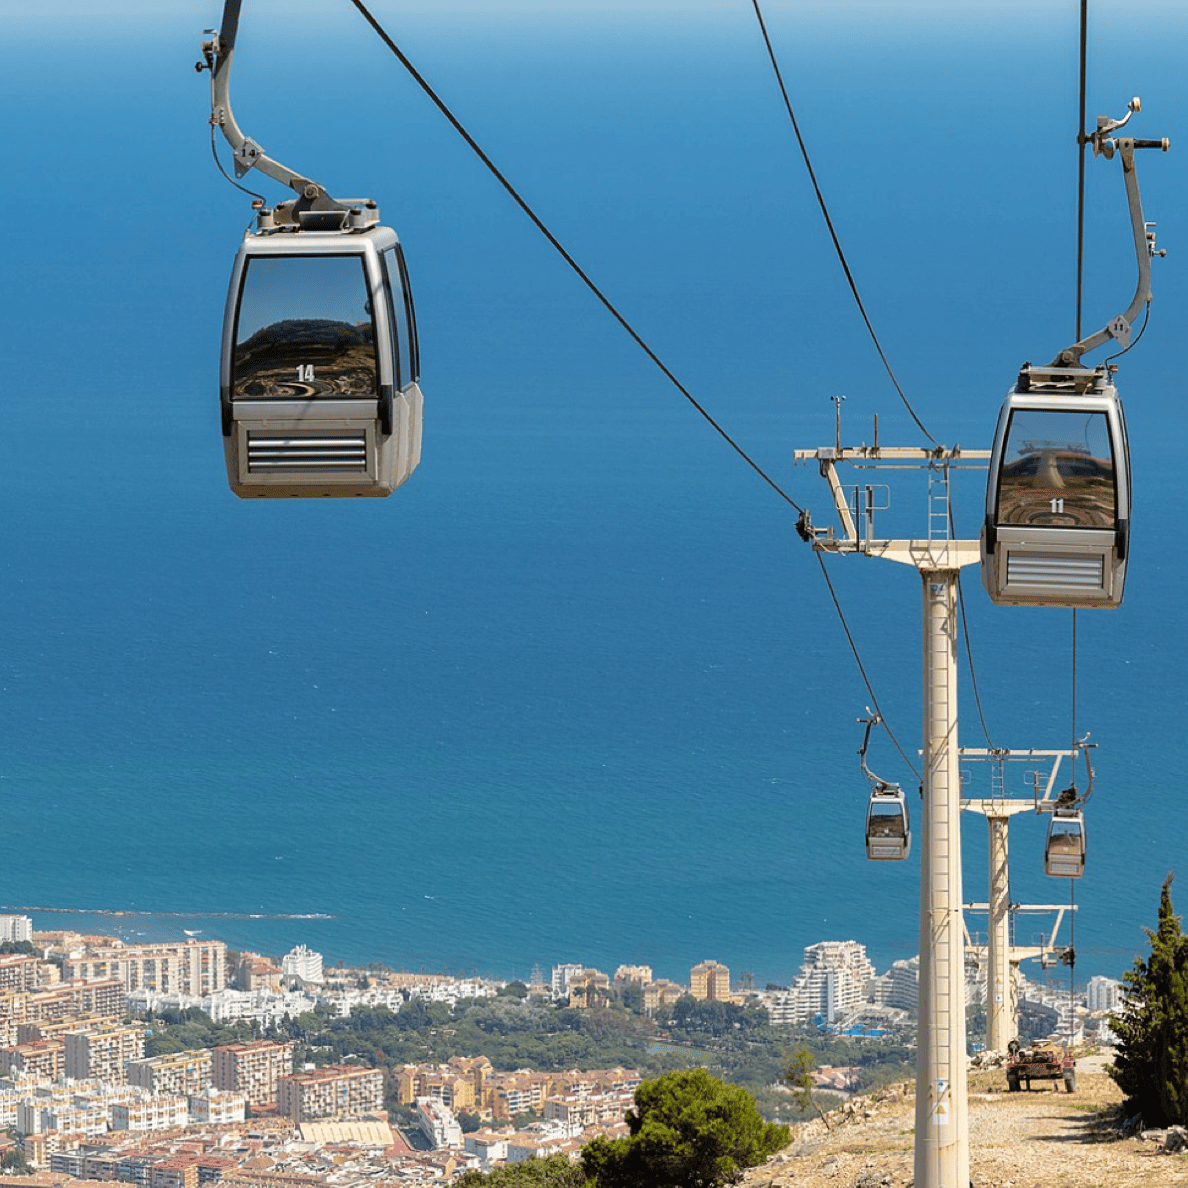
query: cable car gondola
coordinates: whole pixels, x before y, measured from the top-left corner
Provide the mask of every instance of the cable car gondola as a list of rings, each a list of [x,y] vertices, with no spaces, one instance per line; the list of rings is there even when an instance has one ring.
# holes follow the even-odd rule
[[[1150,259],[1155,253],[1153,224],[1145,224],[1133,158],[1136,148],[1167,148],[1169,142],[1110,137],[1142,107],[1136,97],[1122,120],[1098,119],[1097,131],[1085,141],[1106,158],[1121,155],[1139,275],[1131,305],[1098,331],[1065,348],[1048,367],[1024,365],[1002,408],[990,461],[981,545],[982,581],[992,600],[1000,604],[1079,608],[1119,606],[1123,597],[1130,533],[1131,497],[1129,454],[1121,403],[1106,365],[1090,369],[1080,361],[1086,352],[1112,341],[1127,350],[1135,320],[1150,300]]]
[[[1086,833],[1083,813],[1078,810],[1067,810],[1056,808],[1050,821],[1045,847],[1045,871],[1047,875],[1057,877],[1079,878],[1084,875],[1086,856]]]
[[[868,860],[904,860],[909,857],[911,845],[910,822],[906,797],[898,785],[881,784],[872,791],[869,799],[866,824],[866,847]]]
[[[1130,480],[1128,447],[1121,403],[1105,369],[1027,367],[1023,369],[1002,407],[991,458],[982,554],[982,580],[993,601],[1001,604],[1074,607],[1117,606],[1122,600],[1127,560],[1130,520]]]
[[[237,177],[255,168],[288,186],[298,197],[268,209],[257,199],[256,227],[246,232],[233,266],[224,317],[220,375],[220,410],[228,479],[233,493],[245,497],[386,496],[408,479],[420,460],[423,405],[414,310],[402,249],[394,230],[380,225],[377,205],[370,200],[335,200],[319,184],[280,165],[241,132],[230,109],[229,80],[241,0],[225,0],[222,27],[203,47],[204,67],[211,70],[212,128],[220,127],[233,150]]]
[[[867,810],[865,832],[867,857],[871,860],[904,860],[909,856],[911,844],[910,820],[906,798],[899,785],[882,780],[869,769],[865,758],[873,726],[881,721],[881,716],[875,714],[867,719],[859,719],[866,724],[864,740],[859,752],[862,770],[872,786]]]
[[[344,211],[314,211],[296,227],[270,225],[275,212],[261,211],[259,229],[246,233],[233,267],[224,318],[220,394],[227,471],[231,489],[241,497],[298,496],[387,496],[410,476],[420,459],[422,411],[414,314],[402,251],[394,230],[379,225],[374,203],[362,202]]]

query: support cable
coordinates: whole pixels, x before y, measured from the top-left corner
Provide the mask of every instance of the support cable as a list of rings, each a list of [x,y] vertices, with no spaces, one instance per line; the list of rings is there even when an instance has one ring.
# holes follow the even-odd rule
[[[994,751],[994,745],[990,738],[990,727],[986,727],[986,716],[981,709],[981,695],[978,690],[978,672],[973,663],[973,648],[969,642],[969,620],[966,614],[965,603],[965,590],[961,585],[961,570],[958,569],[958,608],[961,614],[961,633],[965,636],[966,652],[966,662],[969,666],[969,683],[973,689],[973,704],[978,707],[978,720],[981,724],[981,732],[986,741],[987,750]],[[949,498],[949,539],[956,538],[956,528],[953,522],[953,500]]]
[[[1077,747],[1077,609],[1072,608],[1072,623],[1071,646],[1072,655],[1071,668],[1071,742],[1073,747]]]
[[[844,632],[876,713],[882,722],[883,726],[895,747],[917,780],[921,778],[919,773],[887,723],[847,622],[823,558],[820,552],[815,552],[816,557]]]
[[[564,247],[489,157],[383,28],[361,0],[350,1],[429,98],[530,220],[599,301],[670,382],[719,435],[758,476],[781,498],[798,512],[803,510],[730,435],[676,377]]]
[[[1070,942],[1066,955],[1066,959],[1069,969],[1069,1047],[1073,1046],[1074,1034],[1075,968],[1075,880],[1069,878],[1070,892]]]
[[[671,383],[723,439],[777,495],[799,513],[803,510],[743,449],[682,384],[552,233],[387,33],[361,0],[349,0],[431,101],[535,226],[605,308]],[[873,705],[891,741],[917,780],[921,776],[886,721],[820,553],[816,553],[832,602]],[[874,332],[863,307],[818,190],[818,197],[862,315],[874,339]],[[912,411],[875,337],[875,344],[896,388],[917,425],[933,444],[937,444]]]
[[[940,445],[928,431],[910,404],[885,354],[868,315],[841,245],[817,179],[804,141],[799,128],[767,29],[758,0],[752,0],[753,5],[778,85],[814,191],[837,255],[860,314],[880,359],[900,399],[916,425],[933,446]]]
[[[1081,339],[1082,312],[1084,223],[1085,171],[1085,151],[1089,141],[1085,131],[1087,75],[1087,22],[1088,0],[1080,0],[1080,68],[1078,142],[1079,165],[1078,170],[1078,196],[1075,309],[1075,337],[1078,343]]]

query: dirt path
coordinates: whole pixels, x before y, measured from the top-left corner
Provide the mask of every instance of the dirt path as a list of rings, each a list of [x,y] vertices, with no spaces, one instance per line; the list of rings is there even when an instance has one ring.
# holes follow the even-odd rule
[[[1007,1093],[1002,1072],[982,1072],[971,1075],[969,1102],[971,1181],[980,1188],[1188,1188],[1188,1155],[1166,1155],[1155,1142],[1119,1137],[1101,1122],[1122,1099],[1111,1078],[1087,1062],[1078,1067],[1078,1093],[1071,1095],[1036,1086],[1031,1092]],[[794,1145],[761,1168],[752,1169],[742,1183],[751,1188],[905,1188],[913,1181],[914,1139],[914,1104],[907,1086],[899,1091],[851,1103],[840,1117],[831,1116],[832,1132],[816,1121],[799,1128]]]

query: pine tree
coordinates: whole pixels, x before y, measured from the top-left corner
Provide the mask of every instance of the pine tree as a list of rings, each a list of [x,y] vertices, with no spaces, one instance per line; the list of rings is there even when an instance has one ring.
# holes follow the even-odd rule
[[[640,1085],[634,1093],[635,1109],[626,1118],[631,1137],[613,1140],[595,1138],[582,1152],[584,1172],[596,1188],[717,1188],[740,1181],[745,1169],[761,1163],[769,1155],[788,1145],[789,1129],[763,1121],[752,1096],[741,1087],[724,1083],[701,1068],[674,1072]]]
[[[1163,1126],[1188,1123],[1188,940],[1173,909],[1170,889],[1173,877],[1169,875],[1163,884],[1157,930],[1146,930],[1151,943],[1151,954],[1146,960],[1136,957],[1133,969],[1124,975],[1125,999],[1121,1014],[1111,1017],[1111,1026],[1119,1040],[1111,1074],[1127,1097],[1126,1108],[1140,1114],[1146,1125]]]

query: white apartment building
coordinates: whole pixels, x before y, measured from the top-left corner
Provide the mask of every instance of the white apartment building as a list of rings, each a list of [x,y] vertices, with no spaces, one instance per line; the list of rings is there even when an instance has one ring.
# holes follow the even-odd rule
[[[320,985],[323,981],[323,958],[321,954],[313,951],[304,945],[299,945],[282,958],[282,973],[285,978],[298,978],[304,983]]]
[[[188,1108],[191,1125],[225,1125],[242,1122],[246,1119],[247,1100],[243,1093],[222,1092],[212,1086],[199,1096],[189,1096],[188,1101]]]
[[[907,960],[899,960],[893,963],[887,975],[888,985],[885,1002],[887,1006],[915,1013],[918,1007],[919,989],[919,958],[917,956]]]
[[[865,946],[852,940],[819,942],[804,949],[804,961],[790,991],[795,1001],[795,1021],[799,1026],[809,1022],[819,1013],[827,1023],[836,1022],[849,1011],[857,1009],[866,1001],[868,984],[874,979],[874,968],[866,954]]]
[[[0,915],[0,942],[15,942],[32,941],[32,921],[30,917],[19,915]]]
[[[243,1019],[278,1024],[288,1015],[295,1019],[301,1014],[313,1010],[317,1000],[304,992],[294,991],[277,994],[265,990],[241,991],[224,989],[200,998],[197,1003],[216,1023]]]
[[[581,964],[565,964],[552,967],[551,987],[554,997],[561,998],[568,997],[571,983],[583,974],[586,967]]]
[[[1089,1011],[1093,1013],[1097,1012],[1116,1013],[1122,1008],[1124,993],[1123,983],[1099,975],[1089,979],[1086,996],[1086,1004]]]
[[[463,1139],[461,1127],[452,1111],[435,1097],[417,1097],[416,1104],[419,1127],[431,1144],[433,1149],[463,1147]]]
[[[126,1130],[135,1132],[179,1128],[188,1125],[188,1104],[185,1098],[171,1095],[155,1095],[142,1097],[132,1101],[114,1103],[111,1108],[111,1126],[113,1130]]]

